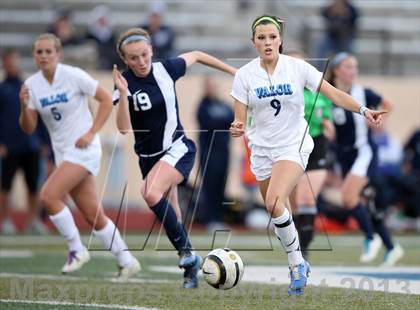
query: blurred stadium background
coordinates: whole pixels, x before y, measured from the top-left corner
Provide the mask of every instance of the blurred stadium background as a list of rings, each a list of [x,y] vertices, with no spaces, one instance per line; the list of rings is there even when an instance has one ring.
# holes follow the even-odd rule
[[[414,130],[420,127],[420,2],[415,0],[356,0],[351,2],[360,10],[357,35],[354,44],[354,51],[359,60],[360,82],[381,94],[392,102],[395,107],[387,122],[387,130],[403,145]],[[165,22],[176,32],[175,54],[192,50],[202,50],[222,59],[237,67],[256,56],[250,41],[250,24],[256,16],[269,12],[283,18],[286,22],[285,50],[302,50],[310,57],[315,57],[317,45],[326,31],[319,9],[332,1],[327,0],[237,1],[218,0],[214,1],[166,1]],[[152,1],[2,0],[0,4],[0,49],[15,48],[21,53],[25,77],[36,70],[31,57],[31,47],[35,38],[46,30],[60,11],[69,10],[78,35],[84,35],[88,28],[92,9],[103,3],[110,8],[110,19],[116,33],[147,22],[148,10]],[[133,137],[117,134],[114,114],[101,132],[104,154],[101,172],[97,179],[98,189],[107,213],[116,220],[125,183],[128,187],[122,209],[127,210],[117,224],[124,233],[135,233],[129,239],[129,245],[136,247],[148,237],[142,234],[151,227],[153,216],[148,210],[138,191],[142,181],[138,171],[137,159],[132,150]],[[64,246],[60,240],[52,236],[47,238],[19,239],[11,237],[0,237],[1,248],[5,256],[0,256],[1,273],[45,274],[46,278],[38,278],[39,283],[56,283],[57,279],[48,279],[48,274],[57,273],[64,257]],[[245,151],[241,140],[231,141],[231,157],[226,194],[228,212],[224,215],[238,231],[245,234],[243,239],[234,233],[231,246],[247,248],[268,242],[263,229],[258,231],[249,230],[243,225],[244,215],[241,210],[246,192],[241,182],[241,165]],[[177,83],[181,119],[191,138],[197,139],[196,109],[203,94],[203,73],[214,73],[219,81],[221,98],[230,103],[231,78],[198,66]],[[313,252],[315,264],[328,266],[355,265],[362,242],[361,237],[352,235],[328,238],[328,234],[337,231],[333,226],[329,232],[324,222],[318,221],[320,232],[314,246],[327,252]],[[420,223],[418,218],[410,225],[395,225],[404,233],[396,238],[407,249],[402,265],[411,267],[398,273],[415,275],[410,284],[410,291],[420,295]],[[82,67],[109,89],[113,89],[111,71],[99,69],[97,49],[93,42],[85,41],[81,44],[66,46],[63,62]],[[334,300],[333,304],[305,301],[305,306],[323,309],[344,306],[351,308],[361,307],[366,296],[355,295],[356,304],[349,303],[341,293],[329,292],[325,297]],[[20,174],[15,182],[12,198],[14,222],[21,228],[25,205],[23,178]],[[404,308],[416,308],[420,302],[417,297],[387,299],[382,295],[370,295],[379,301],[371,307],[380,309],[393,308],[400,304]],[[147,266],[153,264],[174,264],[174,255],[170,258],[163,252],[140,253],[144,257]],[[271,255],[242,252],[246,259],[257,265],[275,265],[278,259]],[[109,267],[111,260],[107,257],[94,267],[88,265],[82,276],[98,280],[101,271]],[[201,232],[200,225],[194,238],[204,251],[211,248],[212,235]],[[170,272],[163,276],[146,267],[145,281],[158,278],[174,280]],[[2,275],[1,298],[6,298],[11,284]],[[19,253],[29,250],[29,254],[20,260],[6,254],[15,250]],[[355,226],[351,223],[338,228],[339,232],[355,231]],[[193,187],[197,173],[195,168],[188,183]],[[87,226],[78,216],[78,224],[88,233]],[[216,297],[212,291],[205,291],[204,296],[210,299]],[[251,286],[244,286],[240,292],[253,291]],[[173,308],[178,306],[159,303],[159,307]],[[227,239],[223,237],[215,246],[223,246]],[[234,309],[236,297],[226,303]],[[312,298],[322,293],[314,288]],[[154,306],[153,301],[146,299],[146,306]],[[167,283],[159,288],[170,292]],[[185,203],[191,190],[183,193]],[[171,293],[167,293],[167,299],[175,298]],[[286,265],[286,259],[282,257],[281,264]],[[267,224],[263,219],[260,228]],[[293,302],[285,305],[293,308]],[[223,306],[219,302],[215,309]],[[53,271],[50,265],[57,266]]]
[[[420,15],[419,2],[410,0],[392,1],[387,0],[377,1],[352,1],[360,12],[357,35],[354,44],[354,51],[359,60],[360,82],[388,98],[395,106],[387,125],[391,135],[404,145],[410,134],[420,125],[420,91],[419,84],[420,60]],[[281,16],[286,21],[285,50],[302,50],[311,58],[315,57],[317,46],[322,38],[325,28],[320,12],[321,8],[332,2],[328,0],[262,1],[219,1],[165,1],[164,20],[175,32],[175,54],[198,49],[212,54],[237,67],[256,56],[250,41],[249,25],[257,15],[268,12]],[[1,48],[15,48],[22,54],[22,65],[26,75],[33,73],[36,69],[31,56],[31,45],[39,33],[45,32],[59,15],[70,12],[70,17],[79,38],[84,38],[92,19],[92,10],[99,5],[105,4],[110,10],[109,19],[116,34],[130,27],[147,23],[149,11],[154,1],[113,1],[3,0],[0,4],[0,36]],[[98,182],[98,188],[102,194],[105,207],[118,207],[125,181],[128,181],[128,205],[132,207],[145,206],[137,192],[141,179],[137,172],[137,160],[132,151],[133,137],[117,135],[113,114],[101,134],[104,151],[102,170]],[[195,66],[188,75],[177,83],[180,102],[180,113],[185,129],[191,131],[190,137],[196,139],[198,126],[196,118],[197,106],[203,94],[202,77],[203,73],[215,73],[219,80],[221,98],[231,102],[229,95],[232,79],[200,66]],[[99,69],[97,49],[93,41],[82,40],[75,45],[65,45],[64,62],[82,67],[105,85],[111,91],[113,87],[110,71]],[[239,175],[244,152],[243,141],[233,140],[227,194],[234,199],[244,195]],[[18,177],[12,199],[18,209],[25,208],[21,178]],[[197,168],[190,178],[191,185],[197,173]]]

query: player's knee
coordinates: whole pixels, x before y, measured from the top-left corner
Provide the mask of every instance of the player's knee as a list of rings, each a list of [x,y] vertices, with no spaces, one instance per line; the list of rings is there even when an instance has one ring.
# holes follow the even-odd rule
[[[40,195],[40,202],[48,209],[49,209],[54,206],[58,199],[52,190],[48,189],[50,188],[43,187],[41,190]]]
[[[91,213],[85,213],[84,216],[84,218],[88,224],[92,227],[95,225],[95,215]]]
[[[274,196],[268,195],[266,197],[265,203],[267,211],[274,217],[276,217],[284,213],[284,209],[286,206],[286,201],[282,199],[281,200],[278,196]]]
[[[349,208],[350,209],[356,206],[359,200],[359,196],[357,195],[351,194],[353,193],[348,193],[344,192],[342,195],[343,204],[345,208]]]
[[[143,184],[141,188],[141,193],[145,201],[149,207],[153,207],[154,206],[159,202],[162,197],[162,193],[152,188],[149,188]]]

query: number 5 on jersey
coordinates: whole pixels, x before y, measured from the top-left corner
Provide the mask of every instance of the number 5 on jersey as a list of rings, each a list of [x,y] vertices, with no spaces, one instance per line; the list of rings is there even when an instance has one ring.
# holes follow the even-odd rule
[[[140,111],[140,108],[143,112],[144,111],[151,109],[152,105],[152,104],[149,97],[147,93],[138,91],[133,96],[133,100],[134,110],[136,111]]]

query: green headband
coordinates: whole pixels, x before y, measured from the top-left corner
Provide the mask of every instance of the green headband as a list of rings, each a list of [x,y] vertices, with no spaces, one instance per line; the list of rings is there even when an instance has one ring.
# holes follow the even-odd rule
[[[252,27],[252,31],[254,32],[256,27],[262,22],[264,21],[268,21],[272,23],[277,27],[279,31],[281,31],[281,27],[279,22],[276,19],[269,16],[264,16],[255,21]]]

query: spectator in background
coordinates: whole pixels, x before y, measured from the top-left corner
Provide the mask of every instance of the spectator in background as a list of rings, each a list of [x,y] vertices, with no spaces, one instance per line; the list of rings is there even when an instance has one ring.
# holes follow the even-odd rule
[[[405,156],[405,163],[404,170],[408,172],[411,172],[415,174],[420,178],[420,128],[417,128],[412,134],[404,148]]]
[[[92,10],[90,14],[90,22],[88,26],[87,35],[86,39],[91,39],[95,41],[97,45],[98,61],[98,68],[105,70],[112,69],[113,64],[120,64],[120,59],[115,51],[116,39],[114,30],[109,21],[110,10],[107,6],[103,5],[99,5]]]
[[[399,174],[401,161],[402,161],[403,151],[401,144],[393,138],[387,130],[383,126],[375,128],[371,128],[373,141],[374,141],[378,148],[378,169],[377,171],[378,175],[392,175]]]
[[[379,212],[382,217],[385,217],[385,210],[395,201],[396,189],[394,185],[392,185],[392,179],[401,175],[401,164],[403,153],[402,147],[399,142],[396,141],[383,126],[376,128],[371,128],[373,141],[376,145],[378,149],[378,165],[375,176],[371,179],[370,186],[365,189],[363,193],[368,199],[374,200],[374,205],[372,203],[368,204],[372,214],[372,207],[373,205],[375,210],[374,215]]]
[[[209,230],[219,229],[223,227],[221,215],[222,213],[222,207],[229,163],[229,149],[230,135],[228,129],[234,117],[232,108],[221,100],[219,96],[220,91],[215,78],[211,76],[206,76],[204,83],[204,96],[199,106],[197,117],[200,126],[199,145],[200,170],[202,177],[202,186],[200,204],[201,219],[207,226]]]
[[[67,9],[62,9],[57,11],[55,20],[54,20],[53,24],[48,27],[47,32],[55,34],[61,41],[63,46],[72,45],[76,45],[81,44],[83,40],[81,36],[77,35],[75,28],[71,20],[71,11]]]
[[[403,156],[401,148],[397,142],[392,142],[392,138],[386,134],[379,134],[380,139],[374,136],[379,148],[380,170],[380,174],[372,180],[372,184],[373,188],[367,188],[364,192],[365,196],[371,201],[373,200],[374,204],[378,212],[379,216],[384,217],[385,209],[391,206],[401,205],[404,209],[404,213],[411,219],[404,217],[401,221],[399,216],[389,218],[390,224],[396,228],[410,228],[410,220],[420,217],[420,129],[418,129],[410,138],[405,147]],[[381,148],[383,153],[388,156],[381,156]],[[401,165],[401,159],[404,158]]]
[[[359,15],[357,8],[351,3],[351,0],[334,0],[331,4],[323,8],[321,13],[324,19],[325,26],[326,30],[324,38],[321,42],[318,52],[318,57],[328,57],[340,51],[346,51],[353,52],[353,41],[356,34],[357,26],[357,22]]]
[[[420,141],[420,128],[417,128],[412,134],[404,148],[404,163],[402,168],[403,172],[401,178],[394,184],[399,185],[400,195],[400,199],[404,205],[406,214],[411,217],[415,218],[420,216]]]
[[[42,234],[47,233],[47,230],[39,218],[38,182],[40,173],[40,141],[38,132],[28,137],[20,128],[19,123],[20,106],[19,93],[22,84],[19,54],[13,50],[7,50],[2,53],[2,61],[5,74],[5,79],[0,85],[0,149],[1,169],[0,216],[1,234],[12,234],[16,233],[16,229],[10,218],[10,213],[9,198],[13,180],[18,168],[23,170],[28,191],[27,198],[27,203],[29,210],[26,227],[28,232]]]
[[[166,10],[166,6],[163,2],[155,1],[150,4],[149,9],[148,23],[144,25],[140,25],[140,27],[147,31],[150,34],[153,48],[153,60],[159,60],[169,58],[175,56],[174,44],[175,36],[174,32],[170,26],[164,24],[164,14]]]

